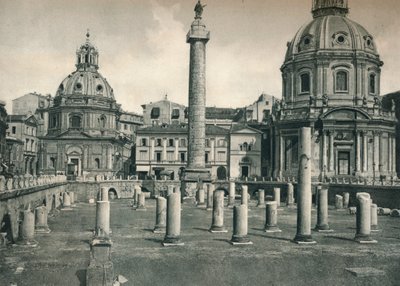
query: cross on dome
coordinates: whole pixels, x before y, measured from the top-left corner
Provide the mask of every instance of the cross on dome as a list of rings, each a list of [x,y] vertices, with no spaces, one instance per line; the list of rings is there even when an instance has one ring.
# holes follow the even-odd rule
[[[348,11],[348,0],[313,0],[313,7],[312,11],[314,18],[322,16],[331,15],[338,15],[343,16],[347,15]]]

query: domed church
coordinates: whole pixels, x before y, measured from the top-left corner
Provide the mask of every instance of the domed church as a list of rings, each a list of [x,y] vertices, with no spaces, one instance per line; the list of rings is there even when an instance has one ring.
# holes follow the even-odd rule
[[[379,179],[390,179],[396,177],[395,146],[395,129],[396,119],[393,110],[385,110],[382,106],[380,92],[380,77],[383,64],[379,56],[376,43],[373,36],[364,27],[348,18],[348,0],[314,0],[312,10],[313,19],[301,28],[287,45],[287,52],[281,69],[283,82],[283,93],[276,117],[275,126],[275,156],[274,177],[281,178],[297,176],[298,168],[298,130],[302,127],[311,127],[313,131],[313,179],[324,181],[328,178],[341,177],[359,177]]]
[[[99,72],[99,51],[91,44],[88,32],[86,42],[76,51],[76,70],[67,76],[60,84],[54,98],[52,106],[48,110],[48,123],[47,134],[41,138],[40,155],[41,170],[45,173],[63,173],[75,176],[87,176],[104,175],[111,176],[128,174],[130,165],[133,165],[132,150],[133,143],[132,138],[119,131],[120,118],[123,113],[120,106],[115,100],[113,90],[108,82]]]

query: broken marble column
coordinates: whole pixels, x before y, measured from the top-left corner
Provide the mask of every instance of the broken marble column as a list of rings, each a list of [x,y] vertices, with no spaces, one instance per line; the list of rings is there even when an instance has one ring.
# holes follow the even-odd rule
[[[280,208],[281,203],[280,192],[281,194],[281,189],[279,188],[274,188],[273,191],[274,197],[274,201],[278,202],[277,203],[277,207]]]
[[[233,235],[231,240],[231,244],[235,245],[252,244],[247,235],[248,233],[248,212],[247,205],[243,204],[239,206],[235,206],[233,210]]]
[[[294,205],[294,188],[292,183],[288,183],[287,188],[287,198],[286,203],[288,207],[290,207]]]
[[[102,240],[90,245],[90,262],[88,267],[86,271],[86,286],[110,286],[114,285],[114,273],[113,264],[111,260],[111,248],[112,244],[110,240]]]
[[[101,187],[101,188],[98,194],[98,198],[97,201],[109,201],[108,193],[108,189],[104,187]]]
[[[172,185],[168,185],[167,188],[167,196],[168,196],[173,193],[174,193],[174,186]]]
[[[167,205],[167,201],[165,198],[161,197],[157,197],[156,206],[156,223],[155,227],[153,231],[155,233],[165,233],[166,227],[166,221]]]
[[[349,203],[350,195],[348,192],[344,192],[346,193],[343,193],[343,208],[347,209],[349,207]]]
[[[201,207],[202,208],[206,206],[205,201],[205,193],[204,188],[200,188],[198,191],[198,198],[197,207]]]
[[[166,234],[163,242],[163,246],[180,246],[185,244],[180,241],[181,220],[181,199],[179,193],[173,193],[167,197],[167,215]]]
[[[19,236],[17,242],[18,245],[25,246],[36,247],[38,243],[34,240],[35,226],[35,217],[33,213],[32,213],[30,209],[23,211],[23,217],[21,223],[20,221],[19,230]]]
[[[272,233],[281,232],[281,231],[278,226],[277,221],[278,223],[278,206],[276,201],[268,201],[266,204],[266,221],[264,230],[268,233]]]
[[[46,206],[40,206],[35,209],[35,232],[38,233],[50,233],[50,230],[48,226],[48,214]]]
[[[213,200],[214,186],[213,184],[209,184],[207,190],[207,205],[206,209],[209,211],[211,211],[213,207]]]
[[[265,190],[263,189],[259,189],[258,192],[258,202],[257,207],[260,208],[265,208]]]
[[[235,201],[235,183],[234,181],[230,181],[229,184],[229,192],[228,203],[228,207],[233,208]]]
[[[317,213],[317,224],[315,228],[316,231],[321,232],[332,232],[332,231],[329,226],[328,217],[328,189],[326,188],[322,188],[322,187],[318,190],[317,194],[318,198]]]
[[[66,192],[64,192],[63,195],[62,210],[71,210],[71,202],[69,194]]]
[[[140,186],[136,185],[134,187],[134,206],[137,206],[138,202],[138,196],[141,192],[141,190]]]
[[[343,208],[343,197],[339,195],[336,195],[335,198],[335,208],[338,210],[342,210]]]
[[[371,201],[371,231],[374,232],[379,231],[378,226],[378,207],[375,203],[374,205]]]
[[[311,172],[312,167],[311,146],[311,128],[307,127],[303,127],[300,131],[299,150],[299,170],[298,181],[297,204],[297,232],[293,242],[300,244],[312,244],[317,243],[312,239],[311,232],[311,219],[312,197]]]
[[[145,193],[141,192],[142,193],[139,193],[138,197],[138,201],[136,209],[138,211],[146,211],[145,202]]]
[[[210,229],[210,232],[215,233],[226,233],[227,231],[224,226],[224,190],[214,191],[213,202],[212,225]]]
[[[356,197],[357,199],[356,225],[357,229],[356,233],[355,240],[360,243],[378,243],[370,237],[371,233],[371,204],[370,195],[367,193],[357,193]]]
[[[92,244],[101,243],[101,241],[105,240],[109,240],[110,234],[110,203],[107,201],[97,201],[96,208],[96,220],[95,233],[95,237],[92,243]]]
[[[246,185],[242,185],[241,202],[242,205],[244,205],[248,206],[248,186]]]

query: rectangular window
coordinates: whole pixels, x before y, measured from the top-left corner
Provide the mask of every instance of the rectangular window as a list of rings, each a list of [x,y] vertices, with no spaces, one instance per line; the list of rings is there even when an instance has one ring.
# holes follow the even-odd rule
[[[156,161],[159,162],[161,162],[161,154],[162,156],[161,152],[156,152],[156,156],[154,157],[156,157]]]
[[[141,141],[141,146],[147,146],[147,139],[146,138],[142,138]]]
[[[16,128],[14,125],[12,128],[12,134],[16,134]]]
[[[180,159],[181,163],[184,163],[186,160],[186,153],[185,152],[181,152],[180,155]]]
[[[128,128],[127,124],[124,124],[124,130],[127,130]]]
[[[209,161],[209,152],[206,152],[205,155],[205,163],[207,164]]]
[[[186,139],[180,139],[180,147],[186,147]]]
[[[205,147],[210,147],[210,140],[209,139],[205,139]]]
[[[340,71],[336,73],[336,91],[348,91],[348,76],[347,72],[343,71]]]
[[[158,107],[154,107],[151,112],[151,118],[154,119],[159,118],[160,114],[160,108]]]
[[[156,146],[159,146],[157,147],[162,146],[162,139],[158,138],[157,140],[156,138]]]
[[[168,145],[169,147],[173,147],[174,145],[174,139],[169,139],[168,141]]]
[[[180,113],[179,109],[174,109],[172,110],[171,119],[178,119],[180,115]]]
[[[303,93],[309,93],[311,89],[310,88],[310,75],[309,73],[305,73],[300,75],[300,84],[301,84],[300,88],[300,92]]]

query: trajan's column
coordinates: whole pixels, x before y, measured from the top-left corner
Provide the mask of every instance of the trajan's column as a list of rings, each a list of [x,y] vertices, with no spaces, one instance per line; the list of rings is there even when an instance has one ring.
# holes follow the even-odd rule
[[[210,38],[210,34],[202,20],[203,6],[199,0],[195,7],[195,18],[187,35],[187,41],[190,45],[190,59],[189,82],[189,102],[188,123],[189,127],[188,136],[188,162],[183,179],[182,196],[194,197],[198,182],[206,182],[211,180],[210,172],[205,168],[205,130],[206,124],[205,120],[206,92],[206,45]]]

